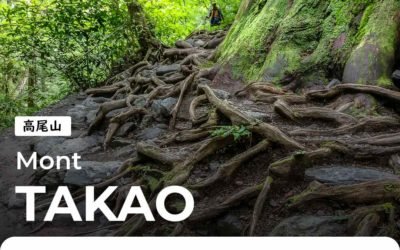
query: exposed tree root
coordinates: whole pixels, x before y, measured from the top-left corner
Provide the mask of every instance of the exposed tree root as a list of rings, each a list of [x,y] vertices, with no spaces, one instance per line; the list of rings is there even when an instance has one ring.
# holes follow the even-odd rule
[[[261,185],[255,185],[257,186],[253,186],[246,188],[239,192],[229,197],[223,202],[219,204],[214,207],[209,208],[199,212],[198,214],[194,213],[188,220],[189,223],[192,223],[201,222],[211,218],[215,217],[233,207],[238,205],[242,202],[246,200],[250,199],[254,197],[262,190],[263,186]]]
[[[176,164],[182,160],[174,154],[169,153],[168,151],[164,151],[154,144],[153,143],[143,142],[138,142],[136,148],[137,146],[137,151],[139,155],[142,155],[161,163],[165,165],[172,166]]]
[[[111,141],[113,136],[124,122],[136,115],[143,115],[148,114],[146,110],[142,108],[136,108],[132,107],[127,111],[118,115],[113,117],[110,121],[110,122],[104,142],[103,146],[106,149]]]
[[[340,84],[328,90],[324,90],[309,92],[307,95],[308,98],[313,99],[329,99],[343,93],[354,92],[370,94],[374,96],[381,97],[386,100],[390,100],[395,103],[400,103],[400,92],[394,91],[384,88],[372,85],[347,84]]]
[[[266,150],[271,144],[267,140],[263,140],[255,146],[244,152],[235,156],[230,160],[218,168],[217,172],[209,178],[204,180],[199,183],[189,186],[189,188],[194,189],[198,189],[207,187],[219,181],[229,179],[240,165],[244,162],[248,161],[256,155]]]
[[[256,226],[262,211],[269,192],[271,188],[271,186],[273,182],[274,181],[272,177],[268,176],[265,181],[263,185],[262,189],[257,198],[256,202],[254,206],[253,213],[251,218],[250,225],[248,233],[248,235],[253,236],[255,232]]]
[[[261,92],[265,92],[270,94],[283,95],[286,93],[286,92],[278,88],[272,84],[271,83],[261,82],[255,82],[247,85],[247,86],[240,90],[234,93],[237,96],[243,95],[246,92],[250,94],[251,95],[255,95],[258,91]]]
[[[306,168],[312,167],[312,162],[329,157],[333,152],[333,150],[329,148],[322,148],[317,150],[308,152],[296,152],[290,156],[275,162],[270,165],[269,170],[273,176],[281,178],[287,179],[291,177],[298,178],[304,177],[304,172]]]
[[[199,49],[195,48],[187,48],[183,49],[177,48],[174,48],[170,49],[166,49],[164,52],[164,56],[167,57],[178,57],[180,58],[188,56],[192,54],[202,53],[203,51]]]
[[[127,100],[124,99],[120,100],[112,101],[101,104],[97,113],[95,119],[89,127],[88,132],[89,135],[93,132],[102,121],[108,113],[114,110],[126,107],[126,101]]]
[[[294,121],[298,121],[301,119],[311,119],[309,118],[326,120],[335,122],[339,124],[352,124],[356,123],[356,119],[349,115],[332,110],[325,108],[312,107],[302,108],[291,108],[288,104],[281,100],[277,100],[274,104],[275,111],[280,114],[289,119]]]
[[[312,183],[308,188],[308,189],[288,200],[290,207],[298,206],[314,200],[327,199],[350,204],[359,204],[390,201],[398,201],[400,194],[400,180],[384,180],[382,181],[376,181],[366,182],[359,184],[339,186],[328,186],[318,183]]]
[[[346,125],[336,129],[318,130],[303,129],[295,130],[289,133],[294,136],[337,136],[347,134],[352,134],[362,130],[367,131],[381,130],[390,127],[398,127],[400,124],[400,120],[396,118],[392,117],[380,116],[382,117],[370,117],[361,119],[358,124],[350,125]]]
[[[351,140],[350,139],[350,143],[355,144],[367,144],[381,146],[388,146],[398,144],[400,144],[400,133],[397,133],[393,134],[386,134],[372,137],[363,139]]]
[[[191,156],[183,162],[178,164],[165,176],[164,180],[166,186],[175,185],[179,185],[184,184],[187,180],[195,164],[199,162],[205,158],[215,153],[215,152],[234,140],[230,136],[225,138],[214,137],[205,141],[197,151]]]
[[[359,208],[352,212],[349,217],[348,227],[351,232],[356,236],[370,236],[374,235],[373,233],[378,227],[381,221],[385,219],[390,223],[393,223],[394,206],[390,203],[384,203],[386,204],[375,205],[364,207]]]
[[[192,101],[190,105],[189,112],[190,118],[193,124],[199,123],[198,122],[202,119],[196,117],[195,111],[197,107],[200,103],[205,101],[208,100],[206,95],[201,95],[196,97],[195,97]]]
[[[173,129],[175,126],[177,115],[179,111],[181,105],[185,94],[187,90],[193,82],[195,78],[196,74],[194,73],[193,73],[184,81],[182,83],[180,89],[180,94],[177,102],[171,113],[172,117],[170,121],[170,129]]]
[[[287,136],[281,131],[277,128],[268,124],[254,119],[247,116],[235,108],[226,101],[219,99],[214,93],[210,87],[203,85],[198,87],[206,94],[209,101],[222,113],[231,120],[232,124],[237,125],[248,125],[250,130],[256,133],[273,142],[279,143],[289,147],[299,149],[303,149],[303,146]]]

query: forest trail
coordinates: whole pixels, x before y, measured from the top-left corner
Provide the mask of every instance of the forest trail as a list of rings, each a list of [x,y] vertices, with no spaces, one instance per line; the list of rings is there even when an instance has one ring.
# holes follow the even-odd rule
[[[400,180],[397,174],[400,169],[400,119],[394,107],[400,103],[400,92],[364,85],[342,84],[327,87],[319,86],[293,93],[290,85],[282,88],[263,82],[246,85],[230,76],[229,67],[221,68],[211,63],[216,47],[224,40],[225,30],[211,33],[202,32],[193,34],[186,40],[176,42],[176,48],[166,49],[161,60],[154,63],[143,61],[107,81],[106,86],[87,90],[86,94],[71,96],[47,113],[72,116],[74,135],[70,138],[38,138],[28,142],[23,138],[15,138],[10,130],[0,137],[0,145],[10,149],[1,152],[2,203],[13,209],[1,208],[1,216],[10,218],[10,226],[18,225],[10,214],[21,214],[21,198],[13,197],[16,204],[10,204],[9,189],[19,177],[17,172],[2,169],[15,167],[15,150],[37,151],[41,155],[65,155],[77,152],[82,156],[82,165],[88,167],[83,171],[43,171],[34,173],[31,183],[54,188],[59,185],[74,187],[76,202],[82,201],[82,187],[94,183],[99,189],[111,184],[116,184],[121,187],[112,201],[115,211],[119,210],[130,185],[141,185],[152,205],[156,191],[167,185],[183,185],[191,190],[195,198],[195,211],[184,224],[161,222],[147,224],[141,216],[135,216],[121,224],[107,224],[100,215],[95,223],[88,223],[72,229],[70,219],[61,216],[51,225],[27,225],[18,230],[10,231],[25,234],[36,227],[36,235],[61,235],[87,232],[93,235],[278,235],[284,236],[307,235],[384,235],[398,238],[398,219],[395,215],[395,204],[400,194]],[[169,201],[169,211],[179,211],[183,203],[178,199]],[[38,207],[47,207],[49,200],[44,198],[37,203]]]

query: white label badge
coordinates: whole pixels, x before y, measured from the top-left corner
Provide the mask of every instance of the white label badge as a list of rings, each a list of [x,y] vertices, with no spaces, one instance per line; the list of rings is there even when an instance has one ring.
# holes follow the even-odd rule
[[[67,116],[16,116],[15,119],[15,136],[71,136],[71,117]]]

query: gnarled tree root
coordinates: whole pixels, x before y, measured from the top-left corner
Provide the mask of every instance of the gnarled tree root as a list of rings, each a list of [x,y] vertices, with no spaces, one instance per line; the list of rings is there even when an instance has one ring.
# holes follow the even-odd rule
[[[253,186],[246,188],[239,192],[233,195],[228,198],[223,202],[222,203],[215,206],[193,214],[192,216],[188,218],[188,223],[191,223],[202,222],[208,219],[215,217],[233,207],[238,205],[242,202],[246,200],[250,199],[254,197],[261,191],[263,186],[261,185],[255,185],[257,186]]]
[[[304,151],[296,152],[290,156],[275,162],[270,165],[269,170],[273,176],[281,178],[287,179],[291,177],[300,178],[304,177],[304,172],[306,168],[312,167],[312,162],[317,160],[326,158],[330,156],[333,152],[333,150],[329,148],[322,148],[317,150],[308,152],[302,152]]]
[[[249,117],[244,114],[235,108],[226,101],[219,99],[214,93],[210,87],[204,85],[198,86],[206,95],[210,103],[211,103],[223,114],[230,119],[233,125],[247,125],[251,131],[256,133],[271,141],[287,146],[291,148],[299,149],[303,149],[304,147],[294,140],[290,138],[277,128],[271,125],[257,120]]]
[[[253,213],[251,218],[250,225],[248,233],[250,236],[254,235],[256,227],[258,221],[264,206],[264,204],[266,200],[272,184],[274,180],[271,176],[268,176],[265,181],[261,190],[261,191],[258,196],[256,202],[254,206]]]
[[[143,115],[147,114],[147,110],[146,110],[142,108],[137,108],[131,107],[129,110],[123,113],[119,114],[115,116],[111,119],[103,145],[105,150],[107,148],[111,141],[113,136],[124,122],[136,115]]]
[[[336,136],[355,133],[359,131],[372,131],[379,130],[391,127],[395,127],[400,126],[400,120],[393,117],[382,116],[380,117],[370,117],[361,119],[357,124],[347,125],[335,129],[319,130],[303,129],[295,130],[289,133],[290,135],[295,136]]]
[[[370,94],[374,96],[381,97],[387,100],[390,100],[395,103],[400,103],[400,92],[394,91],[384,88],[372,85],[348,84],[340,84],[328,90],[315,91],[307,93],[307,97],[311,99],[329,99],[346,92],[357,92],[361,93]]]
[[[105,117],[108,113],[114,110],[126,107],[126,101],[125,99],[121,99],[121,100],[112,101],[101,104],[97,112],[95,120],[92,122],[88,129],[88,132],[87,132],[89,135],[95,130]]]
[[[325,108],[314,107],[300,108],[291,108],[288,104],[281,100],[279,100],[274,103],[274,108],[276,112],[289,119],[297,122],[301,119],[309,119],[309,118],[326,120],[335,122],[339,124],[353,124],[357,122],[357,121],[353,116],[346,114],[333,110]]]
[[[383,180],[379,181],[364,182],[360,184],[337,186],[328,186],[315,182],[311,184],[305,191],[289,199],[288,202],[289,207],[296,207],[305,203],[316,200],[327,199],[345,203],[348,204],[360,204],[390,201],[398,201],[400,194],[400,180]]]
[[[374,235],[374,232],[382,221],[387,221],[390,227],[391,225],[395,225],[394,218],[395,207],[390,203],[386,203],[382,204],[364,207],[358,208],[351,213],[349,217],[348,226],[349,231],[356,236],[370,236]]]
[[[233,158],[224,164],[218,169],[216,173],[209,178],[204,180],[199,183],[189,186],[189,188],[194,189],[198,189],[207,187],[217,182],[217,181],[226,180],[230,178],[240,165],[244,162],[248,161],[256,155],[266,150],[271,144],[267,140],[263,140],[253,147],[246,151],[233,157]]]

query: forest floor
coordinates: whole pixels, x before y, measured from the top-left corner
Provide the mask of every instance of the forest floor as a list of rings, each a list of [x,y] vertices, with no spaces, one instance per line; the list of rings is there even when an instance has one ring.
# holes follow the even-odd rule
[[[210,63],[215,49],[224,38],[225,30],[211,33],[195,33],[185,41],[176,42],[177,48],[167,49],[162,60],[154,63],[141,62],[109,80],[106,86],[87,90],[85,94],[75,94],[37,114],[72,116],[73,126],[72,138],[27,138],[15,137],[11,128],[0,135],[0,215],[2,219],[0,238],[16,235],[75,235],[79,234],[100,235],[272,235],[282,236],[313,235],[327,236],[382,235],[398,238],[400,219],[397,207],[400,195],[400,119],[395,108],[400,102],[400,92],[365,85],[339,84],[332,86],[316,86],[306,89],[297,89],[290,83],[281,88],[268,83],[253,83],[248,86],[232,77],[228,67],[222,69]],[[158,218],[155,223],[147,223],[139,216],[134,216],[122,224],[110,224],[99,213],[95,223],[73,223],[68,216],[57,216],[55,222],[46,224],[24,222],[24,198],[15,196],[13,186],[26,184],[45,185],[54,190],[57,185],[67,185],[73,188],[79,211],[84,211],[82,187],[93,184],[100,189],[112,184],[120,186],[119,192],[109,201],[117,212],[128,188],[132,185],[142,185],[154,210],[154,196],[163,186],[182,185],[190,189],[195,199],[195,211],[187,221],[177,224],[165,222]],[[76,152],[80,154],[85,171],[16,171],[16,155],[18,151],[29,156],[34,150],[40,155],[68,155]],[[183,206],[178,196],[168,201],[170,211],[178,212]],[[38,217],[42,217],[49,200],[43,196],[38,203]]]

